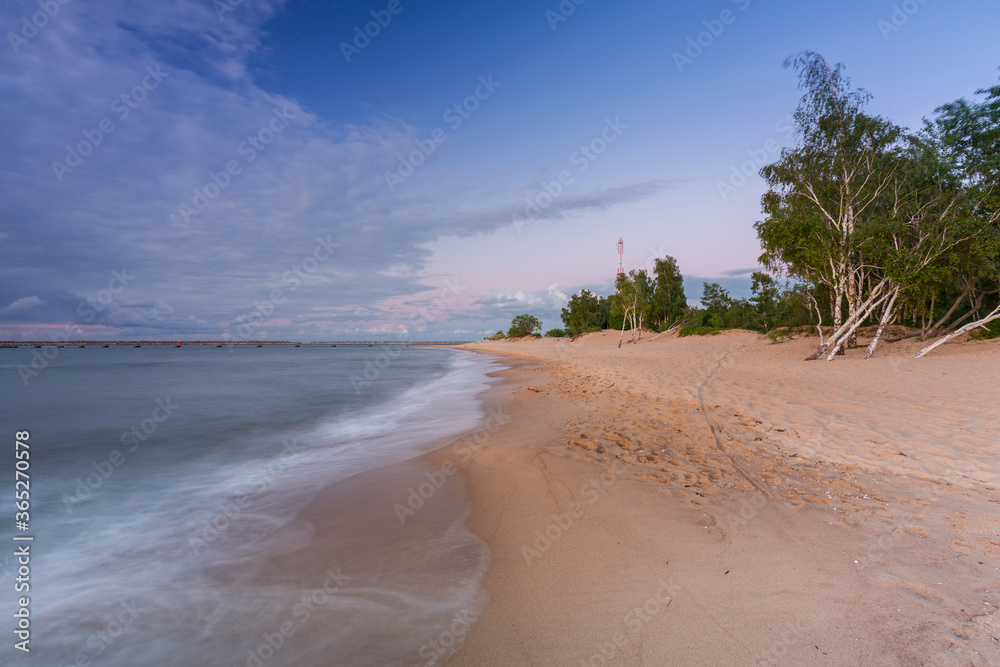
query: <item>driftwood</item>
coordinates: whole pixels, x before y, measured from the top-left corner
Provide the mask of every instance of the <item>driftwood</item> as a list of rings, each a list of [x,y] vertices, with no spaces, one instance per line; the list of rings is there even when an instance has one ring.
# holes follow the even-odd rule
[[[914,358],[921,358],[939,346],[944,344],[958,336],[980,327],[984,328],[991,322],[1000,318],[1000,305],[988,315],[977,321],[968,324],[950,334],[943,337],[914,355]]]

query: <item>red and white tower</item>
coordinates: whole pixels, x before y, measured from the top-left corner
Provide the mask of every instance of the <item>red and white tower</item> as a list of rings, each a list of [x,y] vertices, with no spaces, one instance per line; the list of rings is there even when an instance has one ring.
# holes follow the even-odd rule
[[[623,263],[623,241],[620,236],[617,247],[618,252],[619,256],[619,262],[617,272],[617,276],[623,276],[625,273]]]

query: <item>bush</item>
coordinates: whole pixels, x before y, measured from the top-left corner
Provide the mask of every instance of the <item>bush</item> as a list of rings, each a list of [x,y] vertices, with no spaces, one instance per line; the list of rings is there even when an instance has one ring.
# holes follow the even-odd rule
[[[995,320],[982,328],[977,329],[970,333],[970,340],[990,340],[1000,337],[1000,320]]]
[[[679,333],[680,337],[694,336],[715,335],[724,330],[722,329],[713,327],[699,326],[695,327],[686,327],[681,329]]]
[[[541,329],[541,322],[534,316],[526,314],[522,314],[513,318],[508,334],[509,337],[516,338],[533,334]]]
[[[494,341],[501,340],[505,338],[506,337],[504,333],[501,331],[499,331],[494,334],[490,336],[487,340]]]
[[[554,337],[558,338],[565,337],[565,330],[556,328],[555,329],[551,329],[545,333],[545,337]]]

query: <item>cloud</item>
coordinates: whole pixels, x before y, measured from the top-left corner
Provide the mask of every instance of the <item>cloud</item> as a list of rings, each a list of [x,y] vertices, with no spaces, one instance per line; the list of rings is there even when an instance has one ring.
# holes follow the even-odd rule
[[[15,301],[0,309],[0,320],[22,320],[28,318],[35,312],[38,307],[44,305],[44,302],[36,296],[31,296],[23,297]]]
[[[284,8],[284,1],[246,0],[220,19],[211,3],[198,0],[146,3],[111,0],[97,4],[67,3],[36,37],[18,50],[0,49],[5,92],[0,98],[0,147],[7,163],[0,175],[0,191],[5,207],[5,231],[18,231],[3,240],[5,279],[0,286],[0,303],[12,302],[4,319],[36,317],[39,325],[72,323],[151,335],[223,337],[270,303],[268,319],[255,328],[256,333],[326,339],[336,332],[399,326],[407,313],[391,300],[417,298],[428,289],[422,271],[431,254],[425,245],[445,234],[474,235],[510,225],[523,193],[494,193],[489,208],[464,207],[460,183],[389,193],[383,176],[422,133],[403,121],[376,116],[362,122],[333,125],[293,99],[259,87],[246,64],[261,53],[264,23]],[[597,210],[651,196],[667,184],[650,182],[561,196],[538,219],[558,218],[575,211]],[[87,319],[77,311],[107,288],[112,271],[124,269],[134,277],[112,304]],[[492,308],[555,308],[555,296],[499,294]],[[19,24],[22,10],[8,5],[0,10],[1,25]],[[26,293],[38,300],[15,306]]]
[[[753,267],[749,268],[741,268],[728,270],[720,272],[720,276],[729,277],[749,276],[753,273],[761,271],[765,271],[765,269],[761,267]]]
[[[483,296],[473,302],[478,305],[489,306],[499,310],[508,311],[523,309],[541,308],[550,310],[564,307],[569,298],[557,284],[553,284],[544,292],[505,291],[501,290],[491,296]]]

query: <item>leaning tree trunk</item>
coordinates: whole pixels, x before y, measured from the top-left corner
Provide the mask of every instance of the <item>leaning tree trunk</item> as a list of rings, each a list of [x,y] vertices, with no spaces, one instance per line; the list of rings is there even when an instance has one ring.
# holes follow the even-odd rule
[[[989,292],[983,292],[979,294],[975,301],[971,303],[971,309],[961,317],[952,322],[945,328],[936,327],[931,329],[924,338],[930,338],[938,335],[950,333],[960,325],[967,319],[977,314],[985,298],[992,295],[997,294],[1000,290]]]
[[[980,320],[968,324],[942,338],[914,355],[914,358],[921,358],[937,347],[944,344],[958,336],[979,327],[984,327],[991,322],[1000,318],[1000,305],[988,315]]]
[[[868,315],[882,304],[890,296],[886,294],[868,307],[859,309],[853,314],[849,322],[853,322],[849,330],[843,335],[835,339],[833,348],[826,360],[831,362],[844,345],[856,331]]]
[[[805,360],[813,360],[826,353],[831,345],[837,344],[837,351],[843,343],[846,331],[848,336],[857,328],[858,322],[872,310],[885,301],[885,296],[880,297],[883,289],[888,280],[883,278],[872,290],[867,300],[862,305],[847,321],[840,325],[835,325],[835,331],[828,340],[820,345],[816,352]],[[861,317],[857,316],[863,313]]]
[[[970,284],[965,290],[955,301],[951,307],[943,317],[931,326],[924,336],[926,338],[935,336],[950,319],[973,288]],[[933,321],[933,305],[934,301],[932,300],[931,318]]]
[[[621,348],[626,324],[628,321],[628,316],[629,316],[627,308],[623,308],[623,319],[622,326],[618,348]]]
[[[875,335],[868,347],[866,352],[865,359],[871,358],[874,354],[879,344],[885,329],[893,315],[893,309],[899,292],[894,292],[884,312]]]

